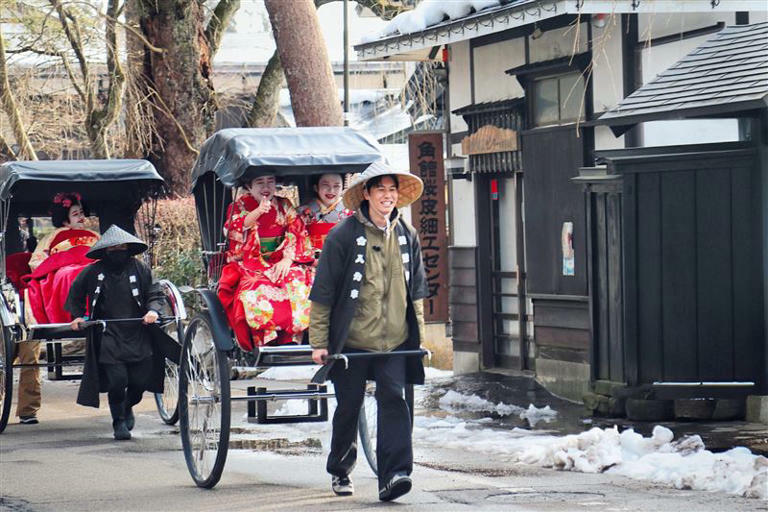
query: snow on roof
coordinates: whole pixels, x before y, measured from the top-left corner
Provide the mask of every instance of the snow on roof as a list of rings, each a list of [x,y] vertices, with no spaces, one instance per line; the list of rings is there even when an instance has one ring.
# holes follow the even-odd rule
[[[423,0],[415,9],[401,13],[394,18],[378,32],[373,32],[360,38],[360,43],[370,42],[388,36],[398,34],[409,34],[422,31],[428,27],[442,22],[447,19],[455,20],[466,16],[473,12],[477,12],[489,8],[501,5],[501,0],[454,0],[450,1],[440,0]]]

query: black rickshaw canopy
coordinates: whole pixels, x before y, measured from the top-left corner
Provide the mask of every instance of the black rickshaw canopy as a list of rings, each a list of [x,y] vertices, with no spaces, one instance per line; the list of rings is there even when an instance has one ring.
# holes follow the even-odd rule
[[[127,196],[143,195],[147,190],[161,187],[164,182],[151,163],[145,160],[131,159],[114,159],[112,160],[66,160],[20,161],[8,162],[0,166],[0,200],[14,199],[23,202],[49,202],[55,193],[68,190],[78,191],[92,199],[110,199],[117,200]],[[119,182],[119,188],[114,186]]]
[[[164,180],[149,161],[136,159],[111,159],[107,160],[70,160],[14,161],[0,165],[0,222],[10,242],[5,249],[9,251],[18,251],[17,236],[18,232],[17,217],[49,216],[53,196],[63,192],[76,192],[82,196],[83,203],[89,213],[98,216],[100,230],[104,232],[110,225],[115,224],[134,234],[136,214],[149,199],[153,203],[163,190]]]
[[[361,172],[374,161],[384,158],[381,147],[372,136],[346,127],[301,127],[297,128],[231,128],[218,131],[204,143],[193,170],[192,183],[193,188],[201,176],[213,171],[221,183],[228,187],[237,186],[256,173],[269,172],[279,176],[321,174],[330,172],[347,173]]]

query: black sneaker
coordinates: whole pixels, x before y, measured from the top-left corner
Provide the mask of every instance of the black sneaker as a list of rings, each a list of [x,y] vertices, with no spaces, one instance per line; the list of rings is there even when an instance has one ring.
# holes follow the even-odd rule
[[[132,436],[126,425],[124,419],[119,421],[113,422],[114,436],[114,440],[130,440]]]
[[[379,501],[392,501],[404,495],[410,491],[412,487],[412,481],[410,477],[404,474],[395,474],[385,486],[379,490]]]
[[[131,407],[127,407],[129,408],[126,408],[125,418],[125,422],[126,426],[129,431],[133,430],[135,423],[135,417],[133,411]]]
[[[33,424],[38,424],[39,422],[36,416],[32,415],[34,416],[20,416],[19,423],[22,424],[32,425]]]
[[[332,489],[335,494],[339,496],[351,496],[354,492],[353,485],[349,476],[340,477],[336,476],[332,476]]]

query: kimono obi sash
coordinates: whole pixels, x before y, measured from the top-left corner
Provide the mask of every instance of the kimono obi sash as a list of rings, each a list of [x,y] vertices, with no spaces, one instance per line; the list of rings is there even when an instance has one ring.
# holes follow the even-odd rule
[[[336,226],[336,223],[324,222],[313,222],[307,226],[310,239],[313,247],[317,250],[321,250],[323,246],[325,239],[332,228]]]
[[[260,224],[258,229],[259,251],[264,260],[269,260],[271,256],[277,249],[283,241],[285,237],[286,228],[270,221],[268,225]]]
[[[66,229],[57,234],[51,242],[49,249],[49,255],[51,255],[68,250],[77,246],[91,246],[98,240],[98,236],[89,230],[73,229]]]
[[[259,237],[260,247],[260,253],[265,259],[269,259],[269,258],[280,245],[285,238],[282,236],[277,236],[273,237]]]

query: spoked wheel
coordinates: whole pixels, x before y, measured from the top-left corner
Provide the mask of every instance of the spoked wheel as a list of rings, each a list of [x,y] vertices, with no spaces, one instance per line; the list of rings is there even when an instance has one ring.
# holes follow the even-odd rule
[[[155,393],[155,399],[158,412],[163,422],[169,425],[173,425],[178,421],[179,415],[179,366],[172,361],[166,358],[165,363],[165,376],[164,380],[163,393]],[[163,327],[164,331],[171,337],[178,341],[181,346],[184,330],[180,320],[173,320]]]
[[[365,394],[358,421],[358,431],[362,448],[369,465],[374,474],[378,474],[376,446],[377,446],[377,419],[378,411],[377,402],[375,396],[375,384],[368,383]],[[413,429],[414,411],[414,389],[412,384],[406,384],[405,389],[405,397],[409,408],[411,420],[411,430]]]
[[[6,328],[0,325],[0,434],[4,431],[9,418],[12,400],[13,382],[13,369],[12,365],[13,353],[13,343],[10,334]]]
[[[179,415],[178,409],[179,395],[178,389],[179,385],[179,366],[174,362],[166,358],[165,363],[164,393],[155,393],[156,405],[160,416],[164,423],[172,425],[178,421]],[[184,329],[182,321],[186,318],[186,311],[180,294],[174,285],[169,281],[161,279],[160,283],[166,298],[164,308],[160,313],[162,317],[174,319],[163,325],[163,330],[179,344],[179,353],[184,336]]]
[[[376,439],[377,437],[377,415],[378,411],[377,404],[375,397],[375,385],[372,383],[368,383],[365,394],[358,421],[358,428],[360,441],[364,454],[373,473],[377,475]]]
[[[198,487],[213,488],[220,479],[226,459],[230,432],[230,388],[227,357],[225,352],[216,349],[211,321],[207,313],[202,313],[191,320],[186,332],[182,350],[179,380],[179,400],[180,430],[184,454],[189,471]]]

